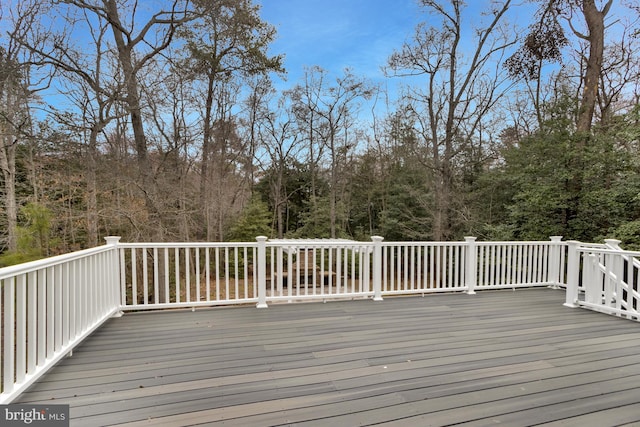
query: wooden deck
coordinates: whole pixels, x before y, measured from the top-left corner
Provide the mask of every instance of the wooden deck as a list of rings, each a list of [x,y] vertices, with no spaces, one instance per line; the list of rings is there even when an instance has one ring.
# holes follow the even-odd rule
[[[128,425],[172,426],[193,425],[258,426],[281,425],[327,426],[386,425],[419,426],[463,425],[467,426],[518,425],[589,426],[640,425],[640,324],[594,312],[563,307],[564,291],[536,288],[531,290],[481,292],[475,295],[456,294],[387,298],[384,302],[360,301],[272,305],[267,309],[243,307],[129,314],[109,321],[16,402],[71,404],[72,426]]]

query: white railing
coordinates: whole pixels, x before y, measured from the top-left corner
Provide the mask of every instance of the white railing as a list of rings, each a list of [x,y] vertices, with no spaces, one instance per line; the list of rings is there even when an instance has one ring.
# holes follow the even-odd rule
[[[0,403],[8,403],[107,319],[123,311],[238,304],[252,304],[266,308],[268,303],[285,301],[369,298],[380,302],[384,296],[415,293],[462,292],[473,294],[476,290],[530,286],[563,285],[566,244],[556,237],[547,242],[477,242],[470,236],[463,242],[384,242],[382,237],[372,237],[372,242],[310,240],[302,241],[268,241],[266,237],[259,237],[253,243],[119,243],[119,237],[109,237],[105,246],[21,265],[0,269],[1,326]],[[636,299],[637,286],[624,288]],[[598,264],[600,270],[608,271],[609,260]],[[638,265],[634,259],[632,277],[637,278]],[[621,308],[636,307],[634,302],[621,304]],[[621,256],[632,256],[625,252]]]
[[[2,359],[0,371],[1,387],[0,404],[8,403],[35,381],[59,360],[71,352],[74,346],[96,329],[106,320],[119,312],[119,294],[117,274],[117,238],[107,238],[107,245],[100,247],[0,269],[2,323],[1,327],[0,352]]]
[[[134,310],[158,308],[170,308],[253,303],[257,302],[257,279],[255,262],[257,258],[258,243],[124,243],[119,245],[120,273],[120,302],[122,310]]]
[[[315,240],[292,240],[288,242],[266,242],[267,263],[265,287],[266,285],[265,303],[269,301],[290,301],[294,300],[347,298],[375,296],[374,282],[372,273],[375,269],[374,252],[380,248],[381,238],[370,243],[363,242]]]
[[[565,243],[560,241],[560,236],[553,236],[550,242],[477,242],[478,271],[477,272],[478,282],[475,289],[491,289],[555,285],[559,285],[564,282],[561,276],[564,270],[565,258]]]
[[[554,236],[550,242],[476,242],[474,237],[467,237],[464,242],[384,243],[383,250],[382,276],[383,280],[382,295],[462,291],[472,294],[477,290],[540,286],[558,286],[564,284],[565,243],[560,241],[560,237]]]
[[[640,320],[640,260],[640,252],[626,251],[620,248],[618,240],[608,239],[604,245],[586,244],[574,241],[569,242],[566,306],[573,307],[582,307],[635,320]]]
[[[467,271],[467,257],[469,246],[464,242],[392,242],[383,244],[382,263],[382,295],[402,294],[464,291],[468,290],[466,278],[470,275]]]

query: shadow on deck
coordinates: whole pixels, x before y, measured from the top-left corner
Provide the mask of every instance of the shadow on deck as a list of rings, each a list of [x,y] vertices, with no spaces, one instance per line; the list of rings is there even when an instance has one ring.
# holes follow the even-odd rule
[[[563,307],[564,291],[547,289],[529,289],[515,291],[484,291],[475,295],[453,294],[390,298],[379,304],[369,300],[300,304],[274,304],[263,310],[241,307],[134,313],[110,320],[14,402],[71,404],[71,426],[131,425],[175,426],[205,423],[244,426],[291,425],[346,426],[385,423],[389,425],[416,426],[457,424],[484,426],[499,423],[510,426],[542,424],[604,426],[640,422],[640,326],[634,322],[584,310]]]

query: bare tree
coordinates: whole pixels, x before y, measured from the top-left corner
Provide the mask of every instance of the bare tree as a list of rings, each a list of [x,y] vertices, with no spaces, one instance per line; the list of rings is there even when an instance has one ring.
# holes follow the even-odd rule
[[[199,125],[189,117],[196,114],[196,106],[193,101],[197,96],[187,75],[175,66],[171,66],[169,76],[165,70],[166,64],[160,64],[149,68],[148,79],[141,82],[144,102],[148,107],[147,120],[151,123],[147,128],[147,138],[156,156],[154,160],[158,187],[158,198],[166,216],[168,238],[189,241],[193,239],[200,227],[195,218],[197,210],[197,186],[196,173]],[[172,53],[169,49],[164,55],[172,61]]]
[[[316,210],[316,180],[319,168],[326,161],[329,174],[329,231],[332,238],[336,238],[338,213],[337,211],[340,175],[340,168],[345,166],[344,160],[357,144],[354,122],[362,100],[370,98],[374,89],[372,85],[361,78],[356,77],[349,69],[344,71],[344,76],[337,78],[335,84],[327,82],[328,72],[320,67],[311,67],[305,71],[304,83],[298,85],[287,94],[292,100],[292,107],[300,134],[304,135],[307,142],[307,160],[311,174],[311,212]]]
[[[4,34],[0,34],[0,101],[0,167],[2,171],[4,192],[3,204],[7,219],[7,248],[13,251],[17,250],[17,228],[18,206],[16,194],[16,153],[19,145],[30,139],[33,132],[30,105],[41,83],[45,88],[48,84],[48,75],[43,83],[32,75],[32,53],[23,46],[28,41],[40,44],[44,42],[44,35],[39,32],[38,20],[44,7],[38,0],[19,2],[10,10],[0,6],[0,16],[0,21],[8,31]]]
[[[482,142],[482,131],[484,120],[507,89],[500,65],[506,48],[515,43],[515,36],[509,34],[501,23],[511,4],[510,0],[499,2],[492,2],[485,17],[486,25],[474,29],[474,44],[463,48],[463,2],[458,0],[439,1],[433,0],[422,0],[420,4],[431,13],[430,26],[420,23],[412,40],[389,58],[388,70],[393,75],[419,75],[425,83],[423,87],[410,88],[406,98],[419,126],[418,132],[424,145],[428,147],[429,158],[425,159],[425,166],[434,173],[433,181],[434,205],[433,209],[432,234],[434,240],[449,240],[452,236],[453,201],[455,188],[456,158],[467,152],[472,145]]]
[[[309,168],[311,181],[310,210],[315,211],[317,203],[317,177],[319,164],[324,154],[325,145],[323,142],[322,133],[323,129],[322,120],[318,112],[320,105],[321,91],[325,84],[326,71],[317,66],[305,69],[303,84],[299,84],[285,93],[292,101],[292,110],[294,114],[299,133],[304,136],[307,146],[307,155],[305,161]]]
[[[580,5],[586,24],[588,32],[584,34],[579,31],[572,26],[574,33],[582,39],[587,41],[589,45],[589,51],[586,61],[586,66],[583,81],[583,93],[581,101],[577,123],[577,130],[583,132],[587,132],[591,129],[599,90],[600,77],[603,65],[605,24],[604,20],[611,7],[613,0],[609,0],[603,5],[602,9],[598,9],[594,0],[582,0]],[[571,20],[567,21],[571,24]]]
[[[216,111],[220,112],[220,101],[225,98],[216,98],[216,90],[223,88],[235,78],[266,74],[271,71],[282,72],[282,56],[268,56],[267,50],[275,35],[275,28],[261,20],[259,13],[259,6],[254,5],[251,0],[224,0],[212,2],[203,0],[195,0],[194,5],[198,18],[182,31],[181,35],[186,42],[186,52],[188,56],[184,64],[192,74],[192,79],[202,81],[205,86],[202,127],[202,149],[199,204],[207,225],[211,224],[207,219],[207,211],[214,202],[209,196],[209,187],[220,185],[211,181],[212,156],[214,152],[220,150],[214,137],[215,131],[215,123],[221,123]],[[214,237],[211,229],[208,225],[201,237],[210,240]],[[217,220],[218,238],[223,224]],[[232,106],[228,105],[222,108],[229,111]]]
[[[114,107],[120,96],[122,88],[116,83],[117,68],[111,58],[106,40],[109,27],[107,21],[99,15],[95,21],[86,10],[80,10],[78,16],[65,9],[59,8],[56,18],[68,22],[67,28],[72,28],[77,31],[81,30],[88,36],[80,43],[72,43],[66,29],[50,34],[50,40],[47,44],[40,46],[25,41],[25,46],[35,54],[39,64],[51,66],[57,71],[67,99],[77,106],[79,117],[51,106],[52,112],[57,121],[69,128],[79,130],[86,140],[86,157],[84,177],[87,185],[86,204],[86,214],[88,241],[89,246],[95,246],[99,243],[98,219],[99,215],[97,174],[99,151],[99,137],[118,115]]]
[[[290,98],[283,96],[278,100],[276,109],[269,108],[268,104],[272,103],[272,99],[266,98],[262,100],[263,111],[259,125],[259,137],[261,141],[260,147],[266,152],[268,158],[263,168],[269,179],[270,195],[274,211],[274,217],[273,222],[277,231],[277,238],[283,238],[285,230],[285,215],[291,195],[285,185],[285,176],[289,168],[294,161],[301,147],[301,138],[295,127],[295,118],[289,104]]]
[[[149,225],[156,238],[161,238],[163,231],[160,206],[158,206],[157,187],[154,177],[153,165],[149,157],[149,149],[145,131],[141,90],[139,81],[146,66],[166,49],[170,46],[179,27],[193,18],[188,0],[174,0],[167,3],[168,8],[155,11],[141,27],[136,24],[136,14],[139,10],[137,1],[129,2],[125,0],[66,0],[65,3],[77,7],[106,21],[113,36],[123,83],[123,92],[122,101],[126,104],[134,139],[138,171],[140,175],[140,189],[144,195],[146,209],[149,216]]]
[[[210,185],[205,186],[205,213],[208,241],[224,239],[226,229],[231,219],[238,214],[250,191],[242,174],[238,169],[238,165],[244,163],[247,156],[247,141],[241,138],[238,131],[238,120],[234,113],[233,108],[238,103],[237,99],[240,81],[218,82],[216,94],[215,111],[213,116],[214,120],[211,126],[211,140],[215,142],[209,155],[210,168],[207,173],[207,181]]]
[[[330,86],[322,89],[322,95],[319,100],[317,113],[325,122],[323,139],[329,155],[329,181],[330,185],[329,194],[330,237],[336,238],[338,193],[340,193],[341,169],[346,170],[348,156],[357,146],[357,133],[354,129],[354,123],[359,105],[362,100],[370,98],[373,92],[373,87],[365,81],[353,75],[349,70],[345,70],[344,77],[337,78],[335,86]]]
[[[539,80],[543,62],[558,62],[562,55],[562,50],[569,42],[560,21],[565,21],[575,36],[586,42],[588,46],[587,51],[583,58],[585,65],[581,71],[581,80],[580,84],[582,91],[576,123],[577,132],[590,132],[598,98],[600,79],[603,67],[605,39],[605,19],[611,8],[614,0],[606,0],[599,9],[595,0],[541,0],[536,20],[525,38],[522,46],[506,62],[507,67],[513,76]],[[578,14],[583,18],[586,28],[586,33],[580,30],[575,18]]]
[[[602,127],[610,125],[614,115],[633,107],[637,102],[638,81],[640,77],[640,39],[629,34],[631,27],[626,25],[619,39],[605,46],[607,53],[603,60],[600,79],[601,83],[598,95],[598,106],[596,114]]]

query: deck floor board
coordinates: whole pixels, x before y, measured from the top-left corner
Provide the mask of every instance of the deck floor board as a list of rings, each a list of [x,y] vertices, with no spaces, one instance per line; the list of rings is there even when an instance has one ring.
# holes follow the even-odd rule
[[[451,294],[387,298],[381,304],[366,300],[295,304],[274,304],[265,310],[243,307],[132,313],[108,321],[15,402],[70,404],[72,426],[212,425],[241,426],[296,425],[469,425],[596,425],[601,426],[640,423],[640,324],[581,309],[563,308],[564,292],[550,289],[524,289],[516,291],[484,291],[475,295]]]

